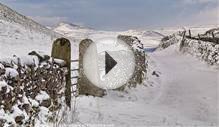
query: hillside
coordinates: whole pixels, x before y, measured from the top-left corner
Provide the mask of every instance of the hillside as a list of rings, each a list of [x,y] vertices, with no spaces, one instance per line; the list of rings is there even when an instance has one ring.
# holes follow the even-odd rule
[[[52,41],[61,35],[52,31],[44,26],[39,24],[31,19],[27,18],[27,17],[20,14],[4,5],[0,3],[0,36],[1,40],[0,45],[0,57],[5,57],[15,55],[25,55],[29,52],[33,50],[37,50],[50,54],[51,50]]]
[[[0,19],[3,20],[4,20],[11,23],[15,23],[20,25],[27,29],[42,33],[53,36],[54,36],[58,33],[55,33],[44,26],[25,16],[21,14],[20,14],[17,12],[8,7],[7,6],[0,3]]]

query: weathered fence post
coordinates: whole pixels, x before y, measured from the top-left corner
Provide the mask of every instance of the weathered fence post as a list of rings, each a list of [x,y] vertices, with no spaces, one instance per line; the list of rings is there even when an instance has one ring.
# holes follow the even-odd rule
[[[191,39],[192,34],[191,36],[191,30],[189,28],[189,36]]]
[[[212,32],[212,37],[214,40],[215,37],[214,32]]]
[[[69,40],[65,38],[59,38],[55,40],[52,47],[52,51],[51,56],[54,58],[56,58],[64,60],[66,63],[66,64],[68,71],[66,77],[65,95],[65,99],[67,106],[71,107],[71,70],[70,72],[71,66],[71,44]]]
[[[185,39],[186,31],[183,31],[183,34],[182,39],[180,45],[180,49],[178,50],[182,51],[182,50],[185,45]]]

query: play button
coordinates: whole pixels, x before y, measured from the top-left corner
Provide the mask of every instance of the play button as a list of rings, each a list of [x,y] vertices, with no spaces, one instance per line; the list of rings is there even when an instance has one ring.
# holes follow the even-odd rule
[[[105,50],[105,74],[107,74],[117,63]]]
[[[127,83],[132,76],[134,72],[135,66],[135,60],[133,50],[132,52],[131,47],[124,42],[120,40],[109,38],[105,39],[103,39],[95,41],[94,43],[90,44],[88,48],[87,48],[83,57],[83,69],[84,73],[89,81],[94,85],[100,88],[107,89],[114,89],[118,88]]]

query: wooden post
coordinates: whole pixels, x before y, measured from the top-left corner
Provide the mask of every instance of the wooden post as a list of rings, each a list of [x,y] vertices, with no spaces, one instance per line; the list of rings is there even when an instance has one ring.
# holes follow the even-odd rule
[[[191,39],[191,30],[189,28],[189,36]]]
[[[186,35],[186,31],[183,31],[183,36],[181,41],[179,50],[182,51],[182,47],[183,48],[185,44],[184,45]]]
[[[71,66],[71,44],[69,40],[65,38],[59,38],[55,40],[52,47],[52,51],[51,56],[54,58],[56,58],[64,60],[66,63],[66,64],[68,71],[66,77],[65,95],[65,99],[67,106],[71,107],[71,70],[70,72]]]
[[[215,37],[213,31],[212,33],[212,37],[214,40]]]

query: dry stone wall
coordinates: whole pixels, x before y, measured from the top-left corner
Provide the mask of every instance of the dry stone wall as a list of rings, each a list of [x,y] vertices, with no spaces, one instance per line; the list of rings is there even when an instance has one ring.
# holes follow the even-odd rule
[[[48,56],[44,55],[36,55],[36,52],[30,52],[31,56],[23,58],[14,57],[9,59],[0,60],[0,126],[28,126],[33,126],[36,120],[43,122],[50,120],[54,120],[54,116],[64,103],[62,101],[64,96],[65,80],[65,75],[67,71],[66,67],[64,67],[65,63],[63,60],[53,59]],[[41,61],[39,60],[41,57]]]

